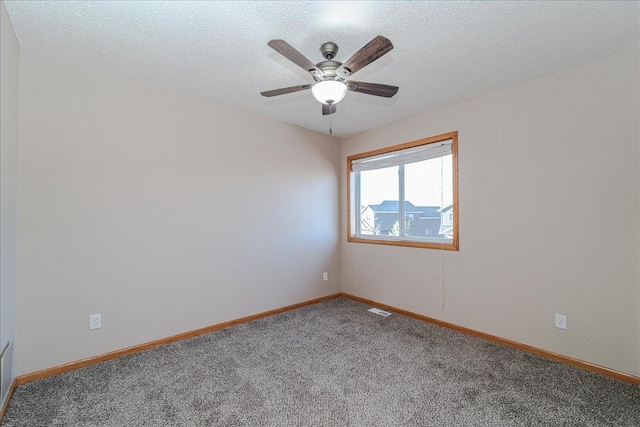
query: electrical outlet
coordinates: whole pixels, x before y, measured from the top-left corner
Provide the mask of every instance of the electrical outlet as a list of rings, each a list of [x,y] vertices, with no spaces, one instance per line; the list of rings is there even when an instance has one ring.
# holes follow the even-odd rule
[[[563,329],[567,330],[567,322],[566,315],[556,313],[555,316],[555,324],[556,328]]]
[[[324,272],[323,275],[323,281],[328,281],[328,272]]]
[[[95,315],[90,315],[89,328],[90,330],[97,329],[101,328],[101,314],[93,314]]]

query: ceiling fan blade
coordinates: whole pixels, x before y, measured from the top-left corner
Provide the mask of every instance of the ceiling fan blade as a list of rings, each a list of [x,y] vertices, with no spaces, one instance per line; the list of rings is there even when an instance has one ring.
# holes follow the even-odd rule
[[[393,97],[397,93],[399,89],[397,86],[363,82],[351,81],[344,82],[350,91],[358,92],[366,94],[371,95],[389,98]]]
[[[286,94],[304,90],[311,88],[313,85],[309,84],[307,85],[302,85],[272,90],[261,92],[261,95],[267,97],[271,97]]]
[[[325,115],[329,115],[335,113],[337,110],[337,105],[335,104],[322,104],[322,114]]]
[[[377,36],[342,64],[336,72],[339,73],[344,68],[348,69],[351,74],[352,74],[376,60],[378,59],[393,49],[393,46],[389,39],[382,36]]]
[[[272,40],[268,42],[269,46],[282,55],[303,69],[308,72],[314,70],[318,72],[321,77],[324,73],[320,70],[308,59],[293,47],[283,40]]]

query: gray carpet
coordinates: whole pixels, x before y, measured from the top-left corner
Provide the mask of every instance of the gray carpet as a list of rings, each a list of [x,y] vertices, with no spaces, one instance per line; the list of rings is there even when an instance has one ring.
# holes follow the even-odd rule
[[[385,318],[366,312],[367,306],[345,298],[339,298],[25,385],[16,389],[2,426],[314,426],[640,426],[640,387],[567,366],[526,353],[396,314]]]

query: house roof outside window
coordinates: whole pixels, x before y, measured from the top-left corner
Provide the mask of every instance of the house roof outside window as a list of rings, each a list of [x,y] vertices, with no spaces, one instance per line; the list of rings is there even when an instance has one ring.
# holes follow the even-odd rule
[[[417,206],[409,201],[404,201],[404,212],[407,214],[418,214],[424,218],[436,218],[440,217],[440,207],[436,206]],[[399,210],[399,201],[395,200],[385,200],[377,205],[370,204],[369,206],[375,213],[397,213]]]

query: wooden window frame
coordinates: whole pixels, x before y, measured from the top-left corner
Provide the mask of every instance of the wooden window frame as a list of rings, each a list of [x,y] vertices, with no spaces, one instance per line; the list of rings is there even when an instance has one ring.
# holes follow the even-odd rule
[[[458,174],[458,132],[455,131],[439,135],[393,146],[348,156],[347,162],[347,241],[349,242],[423,248],[459,251],[459,219]],[[352,200],[356,199],[354,180],[355,175],[352,169],[352,161],[360,159],[438,142],[451,140],[452,159],[453,191],[453,238],[451,242],[419,241],[393,237],[383,239],[372,237],[359,237],[356,233],[356,216]]]

